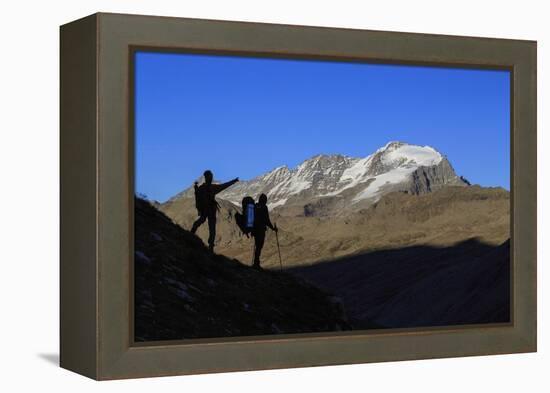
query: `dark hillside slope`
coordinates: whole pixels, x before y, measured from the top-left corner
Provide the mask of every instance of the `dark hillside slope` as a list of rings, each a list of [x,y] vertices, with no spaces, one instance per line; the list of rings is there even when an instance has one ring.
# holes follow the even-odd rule
[[[248,336],[283,333],[298,333],[342,330],[350,328],[338,299],[287,273],[255,270],[227,257],[210,254],[200,239],[172,222],[169,218],[146,201],[136,198],[135,203],[135,341],[172,340],[190,338],[205,338],[235,336]]]
[[[509,240],[498,246],[487,244],[474,238],[449,247],[417,246],[375,251],[308,266],[290,269],[292,273],[309,280],[315,284],[333,292],[341,298],[354,328],[367,328],[373,323],[389,328],[396,328],[508,322],[510,318],[510,247]]]

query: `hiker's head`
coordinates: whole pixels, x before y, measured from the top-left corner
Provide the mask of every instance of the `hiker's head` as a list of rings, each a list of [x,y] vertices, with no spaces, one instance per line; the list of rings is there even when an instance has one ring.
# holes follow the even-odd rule
[[[262,205],[266,205],[267,203],[267,196],[265,194],[261,194],[259,197],[259,204]]]
[[[203,175],[204,175],[205,182],[208,184],[211,184],[213,180],[213,174],[210,170],[206,170]]]

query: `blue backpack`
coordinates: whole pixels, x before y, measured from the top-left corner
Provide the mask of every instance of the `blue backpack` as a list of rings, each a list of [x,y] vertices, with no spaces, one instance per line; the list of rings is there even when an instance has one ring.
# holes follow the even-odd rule
[[[253,198],[249,196],[245,196],[242,200],[242,213],[235,213],[235,218],[237,225],[246,236],[251,233],[254,227],[255,213],[255,203]]]

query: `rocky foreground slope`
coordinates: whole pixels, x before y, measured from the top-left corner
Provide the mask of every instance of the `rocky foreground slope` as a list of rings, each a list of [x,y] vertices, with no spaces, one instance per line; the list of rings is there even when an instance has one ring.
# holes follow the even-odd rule
[[[219,255],[210,254],[199,238],[182,229],[147,201],[135,198],[135,341],[169,340],[235,336],[252,336],[270,334],[336,331],[350,328],[339,299],[292,275],[274,271],[258,271],[243,265],[238,261]]]

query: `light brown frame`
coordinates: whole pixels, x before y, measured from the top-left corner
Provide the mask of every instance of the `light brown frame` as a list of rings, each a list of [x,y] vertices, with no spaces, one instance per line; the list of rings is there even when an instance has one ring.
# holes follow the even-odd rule
[[[525,352],[536,351],[536,42],[525,41],[249,23],[99,13],[61,27],[61,366],[96,379],[107,379],[383,361]],[[190,52],[210,52],[242,55],[464,67],[509,69],[512,75],[511,152],[513,319],[511,324],[317,334],[186,340],[176,343],[134,344],[131,331],[133,175],[133,119],[131,107],[132,53],[138,48]]]

